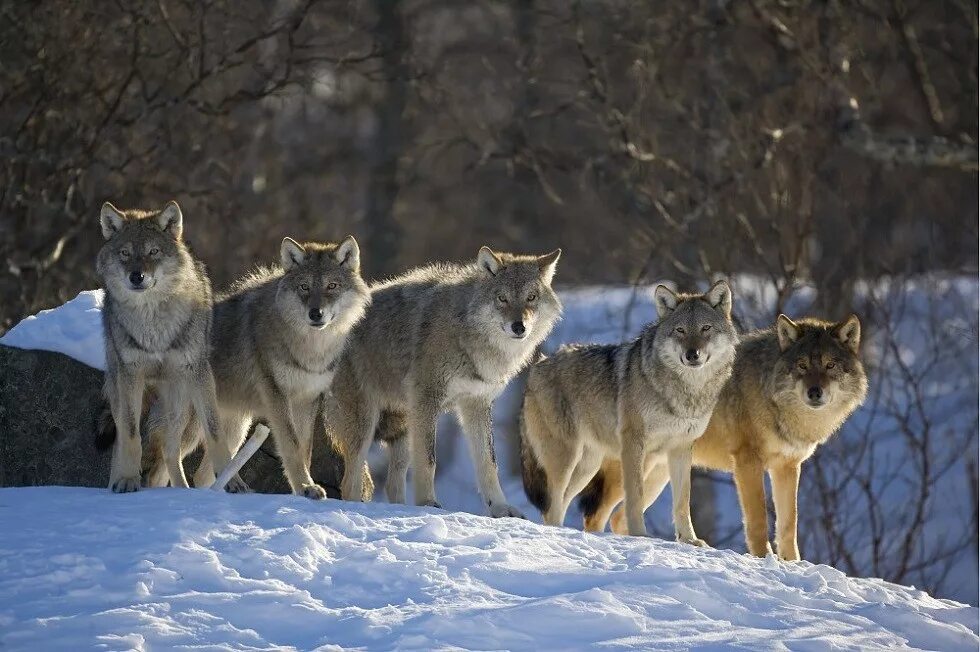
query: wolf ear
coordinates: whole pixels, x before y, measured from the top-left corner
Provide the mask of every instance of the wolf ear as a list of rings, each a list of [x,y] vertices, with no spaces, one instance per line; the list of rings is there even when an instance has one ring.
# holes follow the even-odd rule
[[[664,318],[676,309],[679,302],[678,296],[665,285],[660,284],[656,288],[654,294],[655,302],[658,314],[660,318]]]
[[[719,280],[709,289],[705,296],[709,304],[724,315],[726,319],[731,320],[732,304],[732,292],[728,283],[724,280]]]
[[[170,201],[157,216],[156,220],[161,229],[165,232],[171,233],[176,240],[180,240],[182,236],[182,212],[176,201]]]
[[[556,270],[556,266],[561,254],[561,249],[559,248],[545,255],[538,257],[537,261],[543,282],[547,285],[550,285]]]
[[[800,337],[800,330],[799,326],[784,314],[780,314],[777,318],[776,325],[776,330],[779,346],[781,351],[785,351]]]
[[[344,265],[355,271],[359,271],[359,247],[356,241],[352,235],[348,235],[339,245],[334,254],[335,258],[340,265]]]
[[[110,239],[123,225],[124,219],[122,212],[112,205],[110,202],[106,201],[103,205],[100,212],[100,222],[103,235],[106,240]]]
[[[834,330],[835,337],[845,346],[856,354],[859,350],[861,335],[861,325],[859,319],[855,314],[851,314],[847,319],[837,325]]]
[[[280,251],[281,263],[284,270],[288,271],[304,262],[306,255],[306,250],[298,242],[286,236],[282,241]]]
[[[483,246],[479,251],[477,259],[478,265],[487,271],[490,275],[495,276],[499,271],[502,265],[502,261],[497,256],[489,247]]]

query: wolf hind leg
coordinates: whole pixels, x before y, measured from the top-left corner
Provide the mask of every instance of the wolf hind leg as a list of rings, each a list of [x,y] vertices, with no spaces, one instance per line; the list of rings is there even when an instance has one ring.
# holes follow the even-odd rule
[[[406,434],[396,439],[387,442],[389,458],[388,470],[385,485],[386,495],[390,503],[397,504],[404,504],[406,500],[407,472],[411,461],[410,441]]]
[[[500,485],[493,439],[491,412],[491,402],[484,398],[466,398],[459,401],[457,405],[457,415],[469,442],[470,453],[476,470],[479,489],[492,517],[509,517],[526,518],[519,510],[508,503]],[[434,427],[433,429],[433,446],[434,444]]]

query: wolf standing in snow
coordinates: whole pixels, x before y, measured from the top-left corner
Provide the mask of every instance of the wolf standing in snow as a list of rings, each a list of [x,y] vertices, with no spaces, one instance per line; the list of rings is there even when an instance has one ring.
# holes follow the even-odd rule
[[[310,470],[314,424],[325,393],[330,390],[339,356],[355,323],[361,319],[370,300],[369,291],[360,274],[359,247],[352,236],[339,243],[302,243],[285,237],[280,248],[281,267],[261,268],[237,282],[215,304],[211,362],[217,382],[218,410],[221,438],[229,452],[236,451],[254,419],[268,424],[292,492],[313,499],[325,499],[326,491],[311,478]],[[195,486],[209,486],[228,460],[211,465],[210,451],[201,461],[195,480]],[[152,484],[165,484],[166,477],[156,457],[150,464],[149,477]],[[195,423],[184,439],[184,454],[195,448],[200,437]],[[151,446],[159,450],[159,421],[151,409]],[[248,491],[248,486],[237,476],[229,484],[229,491]]]
[[[747,548],[752,555],[763,556],[771,552],[763,474],[769,471],[776,514],[777,554],[784,560],[800,560],[797,538],[797,493],[802,462],[811,456],[818,445],[826,441],[864,400],[868,383],[859,355],[861,326],[855,315],[835,324],[814,319],[793,321],[781,314],[774,327],[745,335],[737,349],[732,376],[726,384],[704,435],[694,443],[693,462],[697,466],[733,472],[743,516]],[[612,511],[623,497],[623,470],[617,461],[608,459],[581,496],[586,530],[602,531]],[[666,470],[659,466],[646,476],[642,504],[644,509],[656,500],[666,481]],[[612,518],[612,529],[619,533],[627,530],[621,509]]]
[[[694,531],[690,515],[691,444],[704,432],[719,394],[731,372],[737,338],[731,319],[732,295],[727,282],[718,281],[704,294],[676,294],[661,284],[655,291],[655,302],[661,320],[647,326],[636,340],[617,345],[570,346],[531,367],[521,415],[522,435],[522,472],[525,490],[532,503],[542,511],[546,525],[562,525],[570,501],[584,488],[606,458],[621,461],[626,491],[626,511],[629,535],[645,535],[643,492],[643,479],[650,469],[667,462],[672,490],[674,522],[677,540],[704,546]]]
[[[97,270],[106,293],[102,315],[106,347],[106,373],[105,392],[117,431],[111,464],[110,487],[115,493],[139,490],[142,452],[140,426],[145,394],[151,388],[157,397],[166,426],[167,461],[176,486],[187,486],[179,455],[179,441],[192,411],[209,432],[209,447],[216,437],[215,384],[208,358],[208,345],[212,322],[212,291],[204,266],[194,259],[182,239],[182,213],[176,202],[169,202],[161,211],[121,210],[106,202],[100,212],[101,229],[106,241],[97,257]],[[214,458],[225,464],[229,457],[219,449]]]
[[[350,345],[342,357],[325,419],[329,433],[346,461],[342,497],[357,500],[361,495],[361,468],[383,411],[391,415],[393,423],[405,423],[411,445],[400,428],[386,429],[390,458],[386,492],[391,502],[404,502],[406,475],[411,450],[416,505],[437,505],[434,486],[436,423],[441,412],[454,409],[468,437],[480,491],[493,517],[521,515],[507,503],[499,482],[492,437],[491,403],[531,357],[560,316],[561,304],[550,286],[561,250],[540,257],[496,253],[483,246],[474,265],[437,264],[417,269],[372,287],[372,304],[365,319],[354,329]]]

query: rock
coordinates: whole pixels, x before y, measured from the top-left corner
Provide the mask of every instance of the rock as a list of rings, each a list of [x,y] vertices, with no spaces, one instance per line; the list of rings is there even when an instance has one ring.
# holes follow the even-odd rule
[[[103,373],[62,354],[37,350],[26,350],[0,345],[0,486],[21,486],[54,485],[104,487],[108,484],[110,451],[98,451],[93,443],[97,420],[103,409],[102,389]],[[289,493],[271,437],[241,471],[242,478],[256,491],[266,493]],[[321,434],[314,443],[311,473],[314,479],[325,488],[330,497],[339,497],[339,486],[343,473],[343,462]],[[201,455],[196,452],[185,460],[185,470],[190,478]],[[365,491],[368,501],[374,490],[366,467]],[[324,433],[323,424],[318,420],[315,432]]]

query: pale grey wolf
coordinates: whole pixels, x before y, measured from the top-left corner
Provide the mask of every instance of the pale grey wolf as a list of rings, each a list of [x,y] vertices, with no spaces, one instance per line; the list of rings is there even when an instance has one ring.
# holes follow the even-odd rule
[[[690,515],[690,480],[692,444],[704,432],[722,387],[731,374],[737,338],[731,319],[732,293],[727,283],[719,280],[705,294],[676,294],[661,284],[654,294],[660,321],[647,325],[637,339],[617,345],[579,345],[562,348],[552,357],[537,362],[530,370],[521,416],[523,479],[526,493],[533,504],[542,511],[545,524],[562,525],[570,503],[596,473],[605,458],[622,462],[626,491],[626,510],[629,535],[645,535],[643,492],[644,477],[653,469],[666,464],[672,488],[674,522],[677,540],[697,545],[705,545],[695,534]]]
[[[342,357],[325,418],[329,433],[345,460],[346,471],[341,490],[345,499],[360,499],[362,478],[361,469],[383,411],[397,428],[379,428],[389,447],[390,459],[386,492],[391,502],[404,502],[407,467],[411,456],[415,504],[437,506],[434,484],[436,423],[440,412],[454,410],[468,436],[480,493],[493,517],[522,515],[508,504],[499,483],[492,435],[491,404],[508,382],[525,366],[560,316],[561,305],[551,286],[560,250],[539,257],[496,253],[483,246],[475,263],[467,265],[437,264],[415,270],[371,287],[372,304],[364,320],[355,327],[350,345]]]
[[[136,491],[140,486],[142,452],[140,422],[149,389],[157,396],[166,430],[161,436],[168,452],[167,463],[176,486],[188,487],[178,452],[184,427],[193,412],[210,434],[209,448],[217,435],[215,413],[215,383],[207,357],[212,321],[212,290],[204,266],[192,256],[183,240],[183,213],[174,201],[157,211],[119,210],[106,201],[101,210],[100,221],[105,242],[97,257],[97,270],[106,294],[102,313],[106,353],[105,393],[117,430],[110,471],[110,488],[115,492]],[[215,458],[227,462],[226,455],[218,451]]]
[[[763,475],[767,470],[771,480],[776,516],[776,546],[778,555],[787,561],[800,559],[797,537],[797,494],[802,462],[811,456],[818,445],[826,441],[863,401],[867,391],[867,379],[859,355],[861,325],[856,315],[834,324],[811,318],[793,321],[781,314],[773,327],[744,336],[738,348],[732,376],[726,384],[704,435],[694,443],[693,460],[697,466],[732,472],[742,510],[748,552],[759,557],[771,553]],[[587,530],[601,531],[623,495],[621,466],[615,460],[608,460],[583,493],[581,502]],[[647,475],[643,496],[644,508],[655,500],[665,484],[666,473],[661,467]],[[620,510],[613,516],[612,529],[620,533],[626,530]]]

